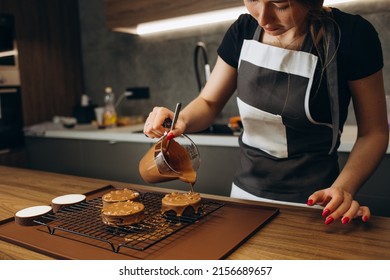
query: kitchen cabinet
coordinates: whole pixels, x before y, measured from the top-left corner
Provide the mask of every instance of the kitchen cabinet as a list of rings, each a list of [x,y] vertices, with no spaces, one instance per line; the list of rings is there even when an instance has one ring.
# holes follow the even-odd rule
[[[146,143],[136,143],[109,141],[94,141],[74,139],[54,139],[42,137],[26,137],[26,142],[28,162],[30,168],[34,169],[73,175],[87,176],[96,178],[135,183],[144,183],[138,172],[138,164],[141,158],[150,145]]]
[[[79,101],[83,91],[81,49],[78,10],[78,0],[63,1],[59,0],[0,0],[0,11],[14,15],[15,21],[15,34],[17,43],[21,84],[23,114],[25,126],[51,120],[55,115],[66,116],[72,115],[73,108]]]
[[[137,24],[147,22],[182,16],[205,12],[213,11],[223,9],[242,6],[244,4],[239,0],[199,0],[195,1],[191,0],[182,0],[178,1],[172,0],[150,0],[146,1],[132,0],[104,0],[107,26],[111,29],[122,28],[134,28]]]
[[[27,166],[28,168],[26,151],[24,147],[20,147],[22,148],[18,148],[10,150],[0,150],[0,165],[3,165],[17,167],[21,167],[26,168]]]
[[[54,140],[49,138],[43,138],[27,138],[25,142],[26,146],[28,163],[30,167],[34,169],[60,173],[64,174],[79,175],[83,174],[82,143],[80,140],[70,139],[58,139]]]
[[[80,140],[83,148],[82,152],[83,164],[83,176],[112,180],[128,182],[139,184],[144,183],[138,171],[138,165],[140,160],[146,151],[150,148],[150,144],[145,143],[129,142],[107,141],[96,141]]]

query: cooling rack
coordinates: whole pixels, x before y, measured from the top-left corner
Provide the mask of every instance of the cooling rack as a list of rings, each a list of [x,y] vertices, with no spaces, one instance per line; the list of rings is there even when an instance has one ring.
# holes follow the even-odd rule
[[[47,214],[35,220],[35,222],[46,227],[49,234],[53,235],[61,231],[84,237],[88,240],[93,240],[101,242],[107,245],[113,252],[117,253],[124,247],[136,250],[143,251],[201,219],[225,205],[219,202],[203,199],[199,213],[191,215],[175,216],[161,214],[161,200],[165,194],[148,192],[141,195],[140,200],[145,206],[145,218],[142,222],[129,226],[123,226],[113,227],[105,225],[101,220],[102,196],[63,208],[59,212]]]

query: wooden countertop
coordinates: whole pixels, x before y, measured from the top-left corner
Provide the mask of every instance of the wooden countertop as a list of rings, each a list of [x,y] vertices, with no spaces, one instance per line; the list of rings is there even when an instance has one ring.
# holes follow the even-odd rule
[[[337,221],[330,225],[325,225],[319,209],[285,206],[277,205],[281,212],[274,219],[229,256],[228,259],[269,259],[273,260],[280,259],[286,260],[293,259],[360,259],[364,260],[371,259],[390,259],[390,218],[382,217],[372,217],[369,223],[364,223],[359,220],[354,220],[349,225],[344,225]],[[53,197],[71,193],[84,193],[101,188],[110,184],[126,187],[136,187],[131,184],[58,174],[0,166],[0,221],[10,217],[20,209],[37,205],[47,205]],[[0,240],[0,259],[20,259],[37,260],[52,259],[47,256]],[[205,197],[221,199],[249,203],[246,201],[214,196],[204,195]],[[135,186],[147,190],[159,190],[159,187]],[[263,203],[255,203],[261,205],[271,205]]]

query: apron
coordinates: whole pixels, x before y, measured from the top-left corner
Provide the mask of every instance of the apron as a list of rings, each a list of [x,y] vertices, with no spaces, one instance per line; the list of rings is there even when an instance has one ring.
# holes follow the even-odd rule
[[[244,40],[239,61],[237,87],[237,102],[243,126],[243,132],[239,139],[241,164],[235,177],[234,184],[240,188],[256,196],[272,199],[296,202],[306,202],[308,196],[316,190],[329,186],[335,179],[339,172],[335,149],[339,140],[337,78],[337,72],[331,73],[327,72],[328,81],[326,95],[328,105],[324,109],[329,111],[331,116],[331,122],[321,122],[313,117],[310,105],[325,96],[321,92],[316,97],[315,75],[318,71],[318,57],[310,52],[313,46],[310,36],[306,36],[301,51],[290,50],[260,43],[262,29],[258,27],[252,40]],[[338,70],[336,63],[331,63],[332,67],[326,67],[334,71]]]

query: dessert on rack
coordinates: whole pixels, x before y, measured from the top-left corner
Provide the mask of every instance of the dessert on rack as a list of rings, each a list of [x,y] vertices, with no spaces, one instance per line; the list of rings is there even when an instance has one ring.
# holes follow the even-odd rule
[[[101,215],[103,223],[109,226],[117,227],[118,226],[129,226],[141,222],[145,217],[145,207],[142,203],[134,201],[126,201],[120,202],[112,203],[103,207],[101,211]]]
[[[140,193],[137,191],[126,188],[122,189],[119,189],[111,191],[107,193],[102,196],[103,207],[113,203],[119,202],[132,201],[138,201],[139,197],[140,197]]]
[[[189,215],[198,214],[200,210],[201,206],[201,197],[199,193],[193,192],[181,193],[177,192],[173,192],[165,195],[162,199],[162,206],[161,210],[163,214],[181,216],[185,215],[185,216]]]

